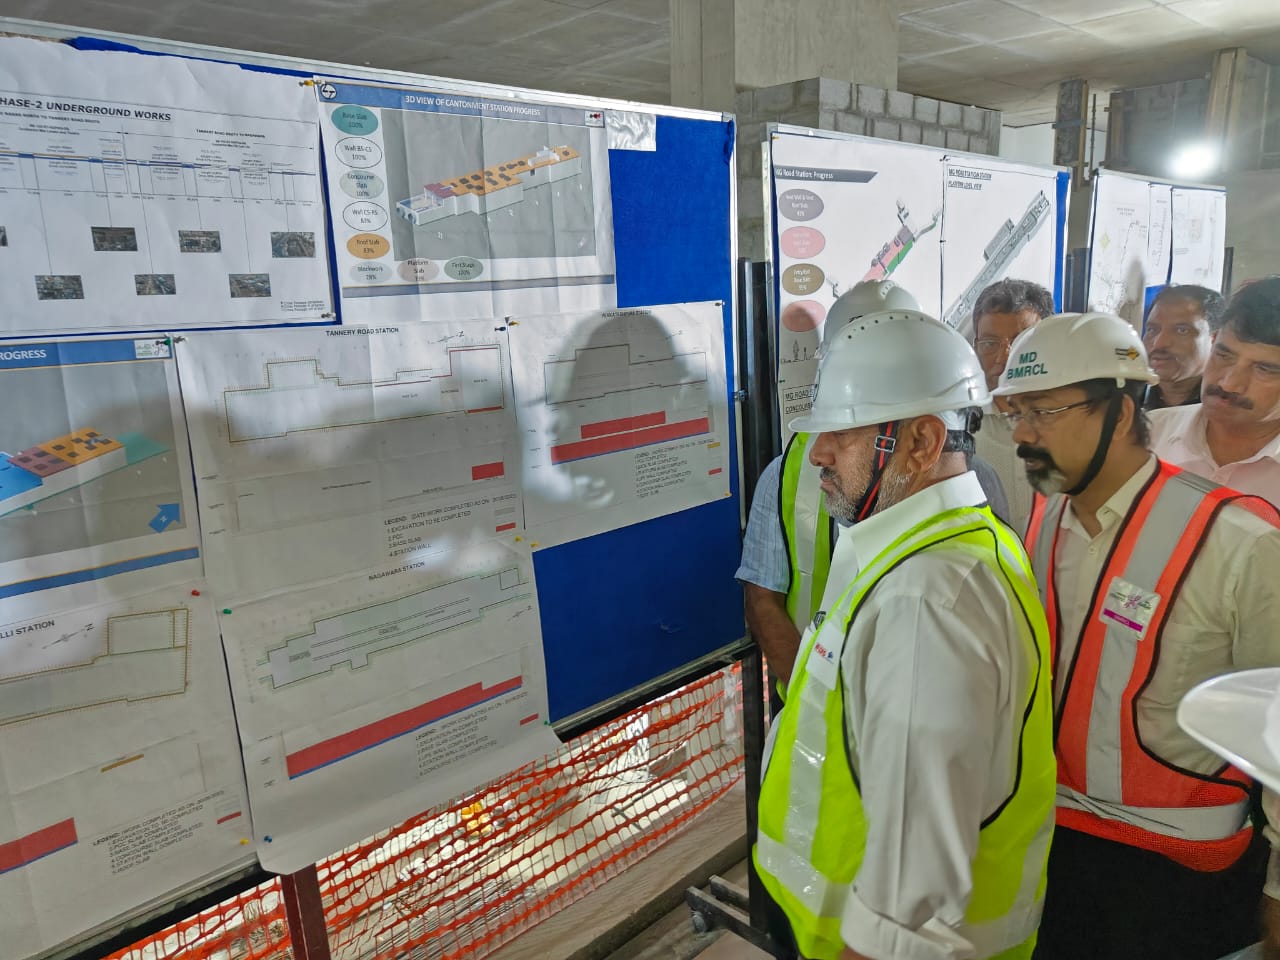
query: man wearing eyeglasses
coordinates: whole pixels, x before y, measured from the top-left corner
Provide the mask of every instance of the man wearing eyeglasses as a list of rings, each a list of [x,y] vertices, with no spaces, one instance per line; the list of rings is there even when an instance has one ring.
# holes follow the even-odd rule
[[[1141,405],[1147,385],[1157,381],[1137,332],[1119,317],[1095,313],[1052,316],[1015,339],[998,388],[1028,480],[1038,492],[1025,540],[1049,622],[1054,664],[1055,745],[1058,762],[1057,823],[1037,958],[1215,960],[1258,939],[1258,907],[1266,870],[1266,846],[1250,824],[1252,782],[1181,731],[1174,715],[1182,696],[1201,681],[1236,670],[1280,665],[1280,517],[1266,501],[1236,493],[1160,460],[1149,451],[1149,427]]]
[[[1054,311],[1053,296],[1046,288],[1029,281],[1005,278],[989,286],[978,296],[973,313],[974,347],[990,390],[996,389],[1008,358],[1010,345],[1017,336]],[[1032,493],[1016,454],[1009,426],[999,418],[988,416],[977,436],[976,451],[978,457],[992,465],[1008,498],[1011,524],[1018,533],[1024,532],[1031,507]],[[986,413],[1001,410],[1000,401],[996,400]]]

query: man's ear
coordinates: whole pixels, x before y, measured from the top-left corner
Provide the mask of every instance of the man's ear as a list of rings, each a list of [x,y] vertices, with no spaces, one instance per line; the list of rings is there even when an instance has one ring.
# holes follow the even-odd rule
[[[904,453],[912,471],[919,474],[927,473],[936,465],[946,443],[948,434],[946,426],[940,418],[930,415],[924,415],[912,419],[903,429]]]

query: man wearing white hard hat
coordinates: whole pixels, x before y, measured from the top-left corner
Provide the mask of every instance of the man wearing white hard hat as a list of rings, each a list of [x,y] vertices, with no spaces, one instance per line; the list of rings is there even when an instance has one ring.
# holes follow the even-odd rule
[[[1004,398],[1029,481],[1039,491],[1025,538],[1053,637],[1058,820],[1038,953],[1041,960],[1148,957],[1213,960],[1254,940],[1266,853],[1249,822],[1251,781],[1180,731],[1174,717],[1179,700],[1197,682],[1240,668],[1280,665],[1280,533],[1274,508],[1161,462],[1149,451],[1149,429],[1141,405],[1147,385],[1157,381],[1136,331],[1117,316],[1093,313],[1051,316],[1017,338],[995,394]]]
[[[788,682],[799,646],[800,633],[816,613],[825,588],[831,555],[841,525],[827,514],[819,486],[818,469],[808,462],[813,437],[805,433],[793,434],[783,453],[767,465],[757,481],[743,544],[743,554],[736,578],[743,583],[747,623],[781,688]],[[819,357],[845,325],[861,317],[886,310],[919,310],[913,295],[890,281],[862,281],[838,298],[827,313]],[[1002,486],[990,467],[980,462],[973,463],[993,509],[1003,520],[1009,517]]]
[[[766,890],[785,914],[801,955],[810,958],[1030,958],[1034,945],[1053,819],[1054,772],[1046,625],[1021,541],[991,511],[965,456],[988,393],[977,357],[959,332],[914,310],[867,315],[844,326],[821,358],[813,408],[791,428],[813,435],[810,452],[830,516],[854,523],[838,539],[821,608],[805,631],[784,706],[771,731],[759,801],[759,833],[752,860]]]

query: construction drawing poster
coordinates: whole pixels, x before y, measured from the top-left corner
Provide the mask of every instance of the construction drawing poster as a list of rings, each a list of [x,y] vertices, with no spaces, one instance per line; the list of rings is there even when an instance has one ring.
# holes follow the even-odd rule
[[[319,116],[314,96],[294,79],[194,59],[160,56],[144,58],[122,52],[78,51],[63,44],[16,38],[0,38],[0,334],[44,335],[77,331],[140,330],[322,321],[332,316],[320,166]]]
[[[606,129],[601,111],[518,100],[497,100],[437,91],[320,79],[315,84],[321,107],[333,233],[345,321],[380,322],[446,318],[463,319],[596,308],[616,304],[612,219]]]

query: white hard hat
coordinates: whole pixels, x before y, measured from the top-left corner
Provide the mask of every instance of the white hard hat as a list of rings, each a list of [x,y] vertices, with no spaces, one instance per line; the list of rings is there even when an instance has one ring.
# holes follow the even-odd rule
[[[856,284],[837,299],[827,311],[823,329],[823,349],[827,349],[835,336],[847,323],[873,313],[904,310],[919,311],[920,307],[915,298],[907,291],[890,280],[864,280]]]
[[[1021,333],[1012,343],[1005,369],[993,394],[1003,396],[1050,390],[1094,379],[1115,379],[1118,387],[1129,381],[1158,382],[1158,376],[1149,366],[1145,349],[1138,334],[1128,322],[1114,315],[1093,312],[1082,314],[1058,314],[1045,319]]]
[[[1177,711],[1177,722],[1193,738],[1272,790],[1280,792],[1280,667],[1252,670],[1216,677],[1193,688],[1182,700]]]
[[[791,421],[790,430],[798,432],[828,432],[984,405],[989,398],[982,369],[970,345],[959,332],[917,310],[876,312],[846,324],[820,359],[813,406],[807,415]]]

